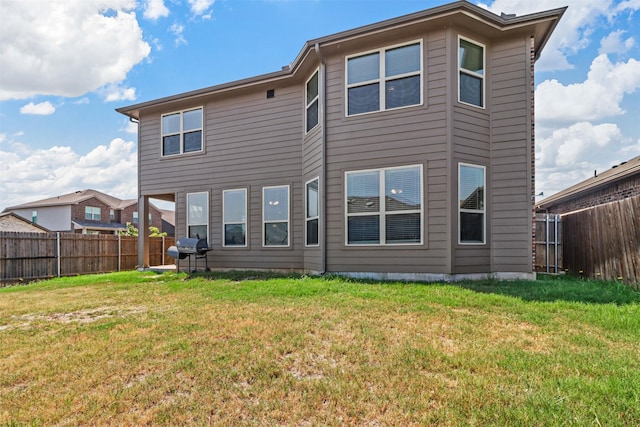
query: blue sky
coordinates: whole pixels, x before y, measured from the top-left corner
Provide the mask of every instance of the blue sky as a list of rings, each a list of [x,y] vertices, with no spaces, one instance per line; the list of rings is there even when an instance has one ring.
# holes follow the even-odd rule
[[[444,4],[444,0],[51,0],[0,0],[0,208],[88,188],[99,190],[121,198],[136,198],[136,127],[113,110],[118,107],[279,70],[293,60],[307,40]],[[640,153],[640,0],[482,0],[469,0],[496,13],[505,12],[520,15],[563,6],[570,6],[536,65],[536,189],[548,196]]]

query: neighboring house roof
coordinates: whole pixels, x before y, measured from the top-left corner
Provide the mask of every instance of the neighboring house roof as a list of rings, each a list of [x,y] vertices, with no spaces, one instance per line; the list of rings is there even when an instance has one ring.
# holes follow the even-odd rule
[[[4,211],[31,208],[74,205],[95,197],[111,207],[115,207],[123,201],[119,199],[104,193],[90,189],[81,190],[66,194],[45,199],[39,200],[5,208]]]
[[[0,213],[0,231],[21,232],[36,232],[43,233],[51,231],[12,212],[7,212],[3,213]]]
[[[166,221],[169,225],[175,226],[175,211],[171,210],[162,209],[160,210],[161,212],[162,220]]]
[[[136,120],[140,118],[140,111],[147,108],[168,104],[187,99],[195,99],[217,93],[221,93],[294,77],[311,56],[313,64],[327,53],[341,52],[352,41],[365,37],[379,37],[384,39],[383,32],[391,29],[408,28],[427,23],[433,26],[448,26],[453,21],[464,27],[479,28],[478,23],[483,23],[482,29],[487,31],[487,36],[498,38],[508,31],[516,31],[531,34],[534,38],[534,55],[536,60],[566,9],[566,7],[520,16],[503,14],[499,16],[465,0],[460,0],[451,3],[396,18],[307,41],[293,62],[279,71],[158,99],[116,109],[116,111]]]
[[[62,195],[9,207],[5,208],[3,212],[7,212],[20,209],[33,209],[37,208],[59,206],[76,205],[92,198],[98,199],[113,209],[124,209],[132,205],[137,204],[137,199],[129,199],[123,200],[96,190],[89,189],[85,189]],[[151,204],[152,208],[157,208]]]
[[[75,229],[85,229],[85,228],[93,230],[106,230],[111,231],[120,230],[124,230],[127,228],[123,224],[117,223],[107,223],[91,221],[86,221],[72,220],[72,225],[73,223]]]
[[[612,183],[635,175],[640,173],[640,155],[626,162],[623,162],[600,174],[579,183],[542,200],[536,204],[536,210],[542,210],[549,209],[550,207],[581,196],[587,193],[607,186]]]

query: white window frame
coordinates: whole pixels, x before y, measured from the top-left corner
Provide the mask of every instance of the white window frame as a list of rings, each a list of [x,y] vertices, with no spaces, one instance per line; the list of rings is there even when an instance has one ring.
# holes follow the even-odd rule
[[[185,205],[186,209],[185,215],[186,229],[186,234],[189,238],[190,235],[189,230],[190,226],[206,226],[206,236],[200,236],[201,240],[203,238],[207,239],[207,242],[210,242],[209,235],[209,227],[210,203],[209,192],[205,191],[203,192],[192,192],[186,194],[186,201]],[[201,223],[189,223],[189,209],[190,205],[189,200],[190,196],[201,195],[203,194],[206,196],[206,204],[205,202],[206,211],[204,214],[205,222]]]
[[[85,206],[85,220],[101,221],[101,207]],[[91,216],[89,217],[91,218],[87,218],[87,215]],[[96,216],[97,214],[97,218],[96,220]]]
[[[319,68],[317,68],[305,82],[305,123],[304,121],[305,134],[306,134],[317,128],[320,122],[320,79]],[[308,112],[310,107],[317,102],[318,108],[318,121],[314,126],[307,130],[308,120]],[[311,101],[307,102],[307,93],[308,83],[312,80],[314,76],[317,76],[317,94]]]
[[[362,52],[356,54],[345,56],[344,71],[345,92],[344,95],[345,117],[361,116],[362,115],[413,107],[423,105],[424,101],[424,63],[423,42],[422,38],[410,41]],[[420,99],[419,103],[386,109],[386,96],[385,83],[389,80],[394,80],[412,76],[420,76]],[[419,44],[420,57],[419,61],[420,65],[419,71],[407,73],[386,77],[385,69],[386,65],[385,54],[386,51],[415,44]],[[379,109],[361,113],[349,114],[349,107],[348,103],[349,97],[349,89],[356,87],[370,85],[378,82],[379,88]],[[355,58],[369,55],[375,53],[379,53],[379,78],[361,82],[348,84],[348,68],[349,60]]]
[[[486,109],[486,102],[485,77],[487,64],[486,63],[486,45],[458,34],[457,50],[458,78],[458,102],[462,104],[482,109]],[[482,54],[483,75],[461,67],[461,63],[459,55],[460,49],[460,43],[462,40],[478,46],[482,48]],[[482,101],[482,105],[480,106],[470,103],[461,100],[461,86],[460,77],[461,73],[467,74],[467,75],[481,79],[482,85],[481,91]]]
[[[458,205],[457,221],[458,225],[458,245],[482,246],[487,244],[486,226],[487,210],[487,206],[486,202],[487,196],[487,185],[486,166],[462,162],[458,162],[458,191],[456,200],[456,204]],[[461,182],[461,171],[462,167],[468,167],[481,169],[483,173],[483,209],[462,209],[460,206]],[[483,242],[464,241],[464,243],[461,238],[461,213],[479,213],[483,214],[482,229]]]
[[[244,248],[248,247],[248,240],[249,236],[248,225],[248,193],[247,188],[238,188],[234,189],[229,189],[223,190],[223,194],[222,196],[223,202],[222,213],[223,217],[222,226],[222,246],[232,248]],[[240,223],[236,221],[227,221],[225,217],[225,194],[229,192],[237,192],[241,190],[244,194],[244,222]],[[244,245],[226,245],[226,224],[244,224],[245,240]]]
[[[276,186],[267,186],[263,187],[262,192],[262,246],[265,248],[277,248],[290,247],[292,238],[291,233],[291,226],[290,221],[291,213],[291,206],[290,202],[291,196],[291,190],[290,185],[280,185]],[[265,221],[265,211],[264,207],[266,198],[265,195],[266,190],[271,189],[275,189],[278,188],[287,188],[287,216],[286,220],[277,220]],[[287,244],[283,245],[266,245],[266,237],[265,226],[272,223],[287,223]]]
[[[344,215],[344,230],[345,234],[344,239],[345,245],[350,247],[383,246],[418,246],[424,244],[424,206],[425,202],[424,191],[424,173],[422,164],[414,164],[394,167],[360,170],[346,171],[344,177]],[[411,168],[419,168],[420,174],[420,210],[386,211],[386,199],[385,195],[386,183],[385,172],[391,170],[408,169]],[[365,173],[367,172],[378,172],[379,178],[380,203],[380,208],[377,213],[371,212],[348,213],[348,175],[356,173]],[[420,242],[393,243],[386,243],[386,215],[410,214],[413,213],[420,213]],[[348,221],[349,217],[358,216],[370,216],[378,214],[379,218],[379,226],[380,234],[379,239],[380,243],[368,243],[364,244],[356,243],[349,243],[349,236]]]
[[[318,247],[320,241],[319,237],[320,213],[320,203],[321,199],[320,194],[320,185],[319,177],[315,177],[305,183],[305,197],[304,201],[305,211],[305,247]],[[309,184],[313,183],[314,181],[317,182],[317,194],[318,216],[309,216],[308,208]],[[314,220],[318,220],[318,243],[312,244],[308,244],[308,223]]]
[[[175,111],[161,115],[161,132],[160,145],[161,157],[165,158],[187,154],[203,153],[204,149],[204,143],[205,139],[204,124],[205,119],[203,106],[199,106],[197,107]],[[201,145],[200,150],[185,152],[184,149],[184,113],[199,110],[201,111],[201,128],[189,129],[186,133],[194,132],[199,130],[201,133]],[[173,136],[178,134],[180,137],[180,153],[166,154],[164,152],[164,136]],[[176,132],[164,133],[163,125],[164,117],[173,115],[180,114],[180,131]]]

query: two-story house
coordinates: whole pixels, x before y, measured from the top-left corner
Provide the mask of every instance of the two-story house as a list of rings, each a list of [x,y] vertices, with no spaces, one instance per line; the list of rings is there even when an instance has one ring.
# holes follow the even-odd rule
[[[524,16],[496,15],[464,0],[306,42],[292,64],[272,73],[116,109],[139,123],[139,211],[147,212],[150,197],[176,202],[176,237],[206,237],[212,249],[208,266],[221,269],[257,269],[326,272],[362,277],[420,280],[450,280],[485,277],[532,277],[534,186],[534,64],[566,8],[551,10]],[[148,236],[140,236],[139,265],[148,266]]]
[[[3,212],[11,212],[51,231],[73,232],[87,234],[113,234],[126,229],[126,223],[130,222],[139,228],[138,205],[136,200],[123,200],[92,189],[86,189],[58,196],[26,203],[6,208]],[[147,220],[148,224],[145,229],[150,225],[162,228],[162,212],[150,203],[147,213]]]

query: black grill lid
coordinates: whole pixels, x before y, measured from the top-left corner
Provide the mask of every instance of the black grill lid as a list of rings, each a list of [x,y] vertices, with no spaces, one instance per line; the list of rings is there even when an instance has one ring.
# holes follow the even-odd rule
[[[196,253],[200,254],[210,250],[206,239],[196,238],[181,238],[176,242],[176,246],[179,252],[184,253]]]

